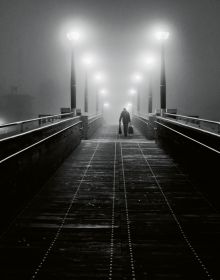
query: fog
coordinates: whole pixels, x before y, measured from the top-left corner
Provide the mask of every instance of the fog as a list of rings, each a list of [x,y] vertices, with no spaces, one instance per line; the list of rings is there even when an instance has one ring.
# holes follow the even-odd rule
[[[176,108],[179,114],[196,115],[206,119],[220,120],[219,104],[220,98],[220,61],[219,57],[220,43],[220,2],[216,0],[193,0],[189,1],[165,0],[134,0],[81,0],[77,1],[37,0],[0,0],[0,30],[1,34],[0,47],[0,95],[2,101],[8,95],[31,96],[30,106],[19,104],[19,109],[16,102],[1,102],[0,120],[6,120],[4,114],[8,113],[7,118],[17,110],[16,118],[22,119],[36,116],[40,114],[55,114],[60,112],[60,107],[70,107],[70,45],[65,34],[73,27],[81,28],[83,35],[83,40],[75,47],[77,86],[77,108],[83,109],[83,99],[85,80],[85,68],[82,64],[81,57],[86,53],[93,53],[96,60],[95,64],[88,70],[89,84],[89,114],[95,114],[95,95],[97,88],[93,78],[96,71],[103,71],[106,75],[106,81],[103,86],[108,89],[108,94],[103,100],[109,103],[109,107],[104,110],[108,121],[115,122],[118,118],[120,112],[127,102],[132,102],[127,90],[132,87],[131,75],[137,71],[143,73],[143,80],[139,87],[141,95],[141,113],[147,113],[147,100],[149,77],[149,71],[144,68],[140,58],[142,53],[153,52],[158,58],[160,53],[159,43],[152,38],[152,30],[158,26],[164,26],[170,33],[170,37],[166,44],[167,107]],[[158,60],[152,72],[153,86],[153,110],[160,108],[159,95],[159,81],[160,69]],[[135,107],[135,96],[133,102]]]

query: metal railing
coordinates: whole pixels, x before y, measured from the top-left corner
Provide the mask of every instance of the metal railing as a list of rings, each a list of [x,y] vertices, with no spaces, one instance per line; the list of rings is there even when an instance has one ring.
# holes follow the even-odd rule
[[[156,122],[158,125],[163,127],[183,137],[191,141],[192,142],[193,142],[200,145],[201,146],[211,151],[216,153],[216,154],[220,155],[220,151],[203,143],[202,142],[195,139],[191,137],[190,137],[187,135],[180,132],[175,129],[171,128],[170,127],[163,124],[157,121]]]
[[[98,114],[98,115],[95,114],[88,117],[88,124],[90,125],[91,124],[102,117],[102,114]]]
[[[186,124],[186,125],[199,128],[213,133],[220,134],[220,122],[204,119],[194,117],[190,117],[181,115],[168,113],[164,113],[163,116],[164,118],[173,119],[180,123]]]
[[[0,125],[0,139],[11,136],[28,131],[44,126],[46,126],[59,122],[63,120],[63,118],[73,118],[75,113],[71,112],[73,113],[68,113],[62,114],[52,115],[36,118],[26,120],[22,121],[14,122]]]
[[[51,139],[60,134],[61,134],[66,131],[73,127],[78,125],[82,123],[83,122],[79,121],[75,123],[70,125],[69,126],[62,129],[57,132],[53,133],[53,134],[38,141],[20,150],[19,151],[12,154],[3,159],[0,160],[0,164],[1,164],[12,158],[16,157],[16,156],[21,154],[41,144]]]

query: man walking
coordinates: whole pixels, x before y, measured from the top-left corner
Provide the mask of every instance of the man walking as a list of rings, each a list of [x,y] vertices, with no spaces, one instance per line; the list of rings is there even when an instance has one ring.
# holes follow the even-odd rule
[[[131,121],[129,112],[126,109],[125,107],[121,113],[119,120],[119,125],[121,125],[121,120],[123,124],[124,136],[127,137],[128,131],[128,126]]]

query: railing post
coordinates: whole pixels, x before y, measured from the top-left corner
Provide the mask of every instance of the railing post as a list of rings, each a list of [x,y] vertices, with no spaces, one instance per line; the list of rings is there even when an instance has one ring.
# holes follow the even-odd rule
[[[81,115],[82,127],[82,139],[87,140],[88,138],[88,128],[89,130],[88,123],[88,116],[83,115],[82,117]]]

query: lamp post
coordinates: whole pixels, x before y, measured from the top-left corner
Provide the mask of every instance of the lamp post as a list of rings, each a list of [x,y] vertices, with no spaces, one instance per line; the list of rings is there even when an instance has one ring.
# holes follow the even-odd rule
[[[75,116],[76,112],[76,79],[75,68],[74,51],[75,44],[79,41],[80,37],[80,34],[77,32],[70,32],[68,33],[67,34],[67,38],[71,43],[71,72],[70,89],[70,106],[71,110],[74,114]]]
[[[88,75],[87,70],[86,68],[85,78],[85,82],[84,97],[84,112],[87,113],[88,113]]]
[[[152,78],[150,74],[149,81],[149,85],[148,100],[148,114],[152,113],[152,107],[153,107],[152,105],[153,101],[152,86]]]
[[[165,63],[165,42],[169,37],[169,32],[165,31],[160,31],[155,34],[157,39],[161,42],[161,68],[160,85],[160,95],[161,107],[161,111],[165,110],[166,108],[166,80]]]
[[[152,113],[152,104],[153,100],[152,87],[152,74],[151,72],[153,64],[154,66],[155,60],[153,56],[148,56],[146,59],[146,63],[148,67],[149,68],[150,68],[149,80],[148,95],[148,113]]]
[[[87,115],[88,113],[88,68],[92,65],[93,61],[93,58],[90,56],[84,56],[83,58],[83,62],[85,66],[85,81],[84,98],[84,111]]]

